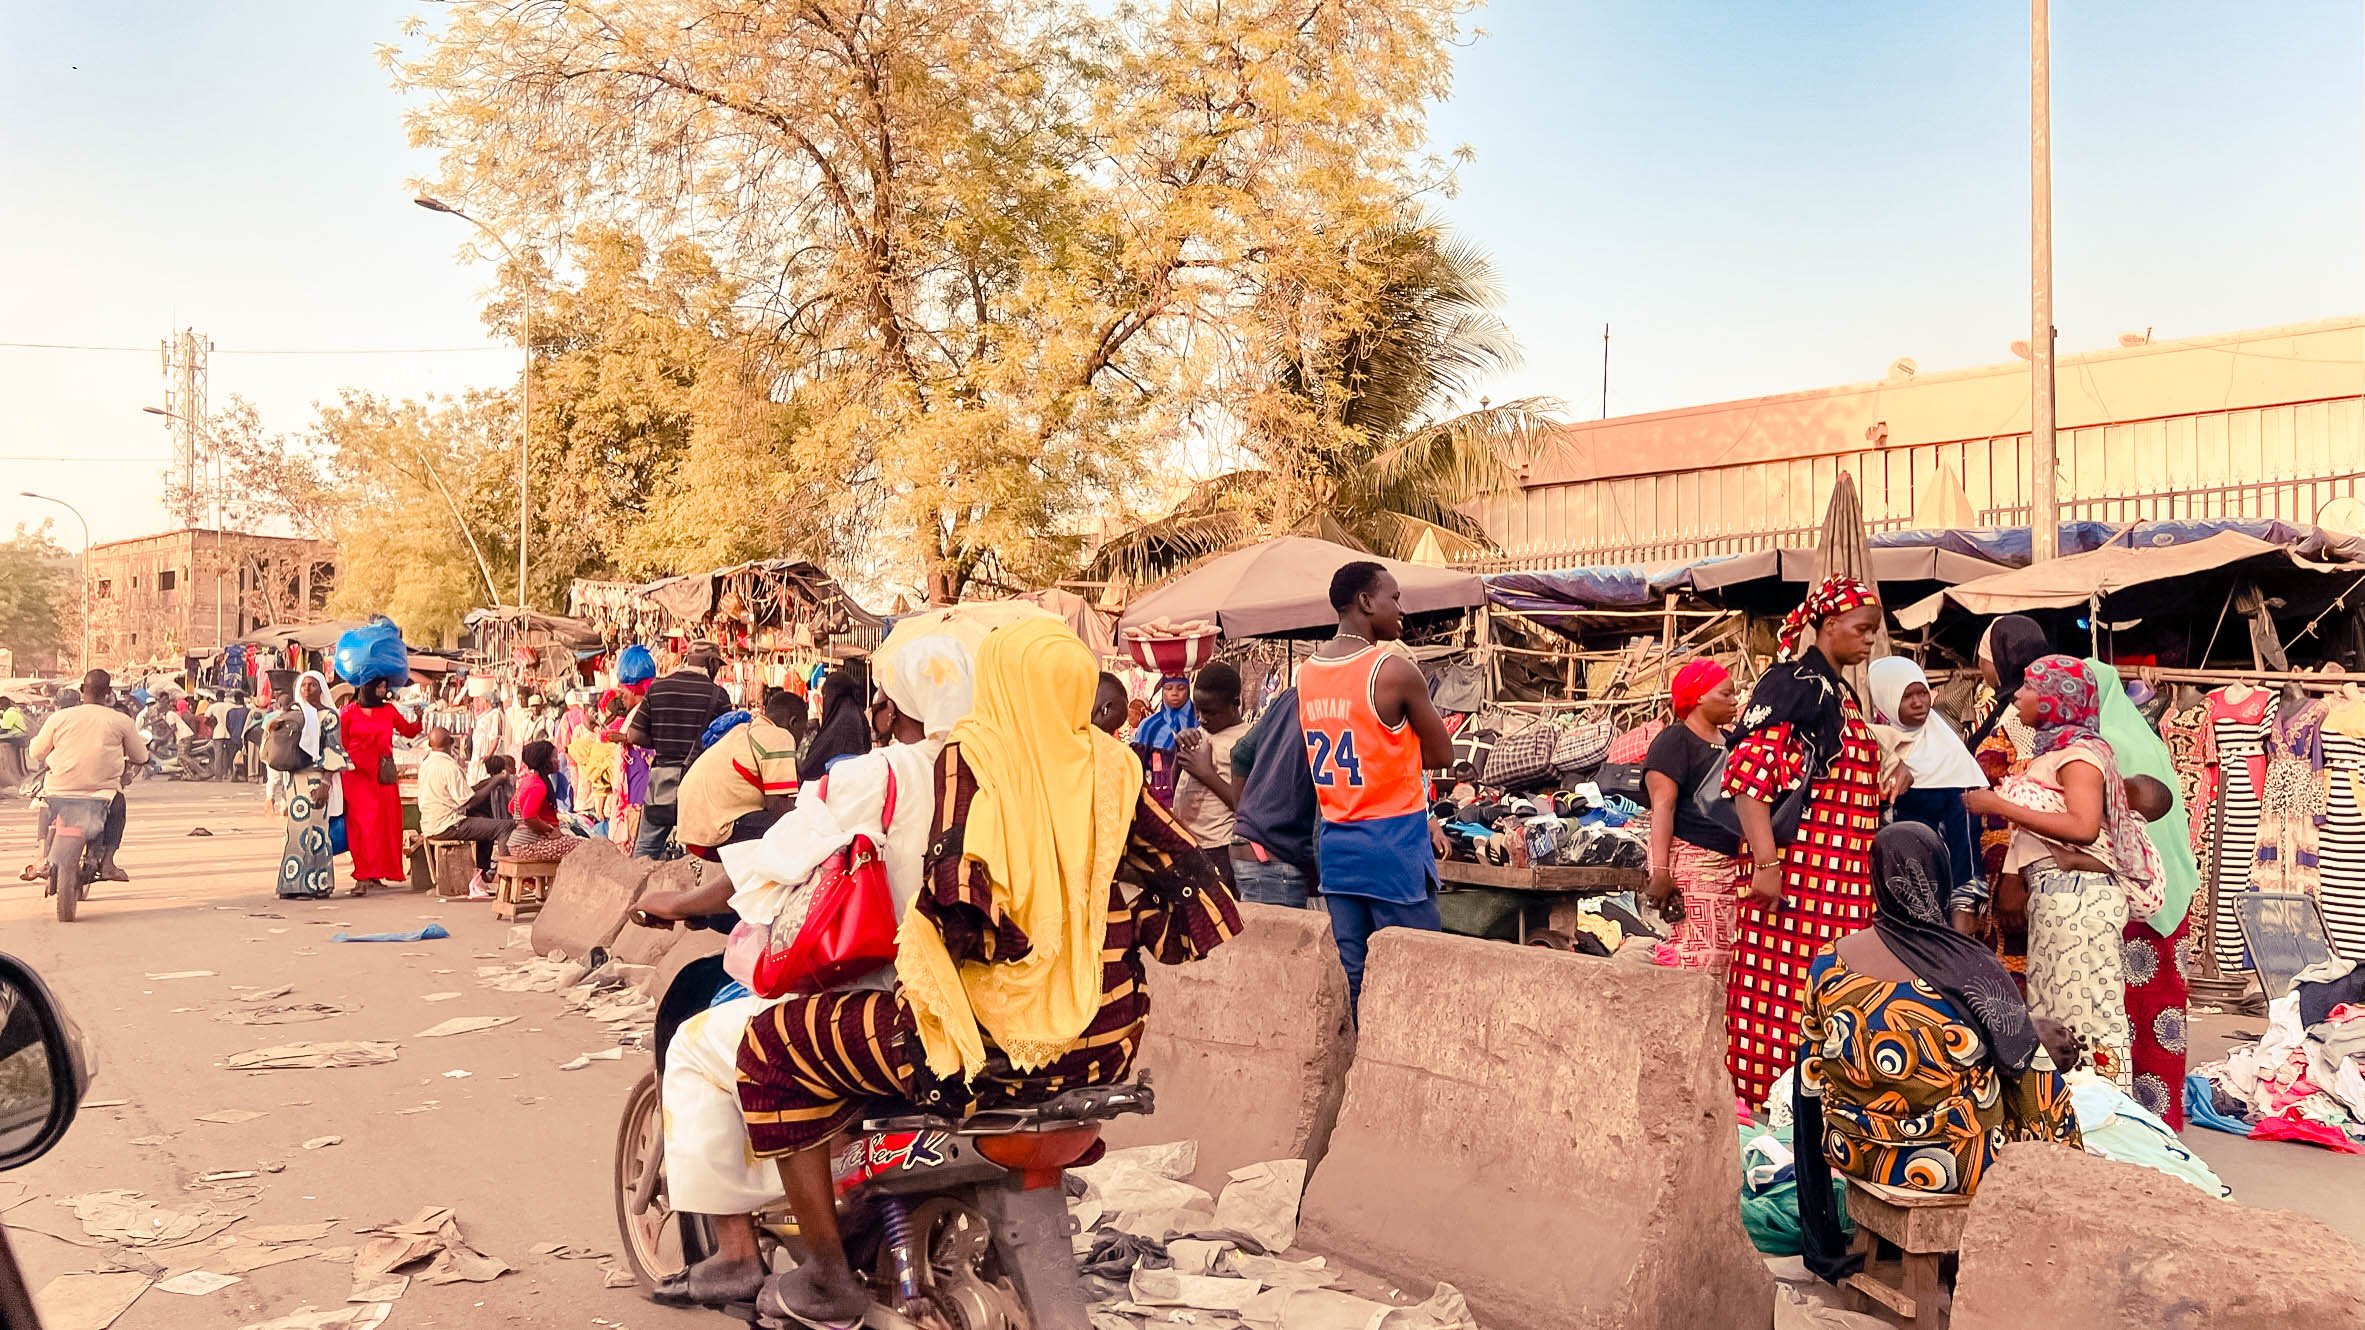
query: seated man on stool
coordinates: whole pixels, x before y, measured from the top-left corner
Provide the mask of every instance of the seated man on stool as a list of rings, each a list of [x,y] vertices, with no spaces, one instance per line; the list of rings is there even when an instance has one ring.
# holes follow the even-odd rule
[[[506,806],[481,797],[494,792],[486,788],[472,789],[453,749],[455,740],[449,729],[438,726],[426,732],[429,750],[419,766],[418,781],[421,835],[428,840],[473,841],[478,876],[471,884],[471,897],[490,894],[494,845],[515,825],[512,819],[487,814]],[[506,772],[494,773],[488,760],[487,788],[502,780]]]

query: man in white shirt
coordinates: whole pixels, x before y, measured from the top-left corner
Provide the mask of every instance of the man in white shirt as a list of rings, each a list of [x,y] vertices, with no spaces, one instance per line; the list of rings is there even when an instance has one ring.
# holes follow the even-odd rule
[[[122,793],[128,773],[147,763],[149,752],[133,719],[112,707],[111,676],[101,669],[85,674],[78,704],[53,712],[30,745],[29,758],[45,767],[43,794],[54,797],[109,800],[110,807],[99,841],[102,877],[111,881],[127,881],[129,876],[114,863],[126,823]]]
[[[479,877],[489,879],[494,845],[514,824],[508,819],[468,815],[464,810],[475,794],[458,759],[453,755],[454,735],[440,726],[427,730],[428,751],[418,769],[418,800],[421,836],[427,840],[473,841]]]
[[[497,698],[477,699],[469,749],[469,773],[480,780],[485,776],[484,763],[488,757],[507,753],[505,711]]]
[[[1173,809],[1175,816],[1192,835],[1228,885],[1235,881],[1233,865],[1238,785],[1231,762],[1233,748],[1251,729],[1242,714],[1242,683],[1235,668],[1221,661],[1200,669],[1192,684],[1192,702],[1201,723],[1199,729],[1182,731],[1177,737],[1176,749],[1182,768],[1177,784]],[[1243,843],[1241,850],[1253,856],[1253,851]]]

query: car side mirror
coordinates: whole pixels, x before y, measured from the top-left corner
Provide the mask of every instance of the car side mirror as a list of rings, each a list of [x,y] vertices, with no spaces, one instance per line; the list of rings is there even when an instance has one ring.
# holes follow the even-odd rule
[[[37,1160],[60,1140],[78,1112],[91,1077],[80,1033],[37,974],[14,958],[0,953],[0,1170],[14,1169]]]

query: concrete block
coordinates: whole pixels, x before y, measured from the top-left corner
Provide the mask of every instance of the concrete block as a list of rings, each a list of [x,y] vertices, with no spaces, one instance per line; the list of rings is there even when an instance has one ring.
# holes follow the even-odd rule
[[[587,841],[561,861],[547,898],[532,923],[531,943],[538,956],[558,949],[571,959],[581,960],[593,946],[611,946],[625,925],[628,912],[643,889],[655,865],[651,861],[632,859],[605,839]]]
[[[1771,1322],[1772,1284],[1738,1224],[1734,1097],[1723,1063],[1723,991],[1707,973],[1619,965],[1603,958],[1409,930],[1374,935],[1363,990],[1359,1039],[1339,1121],[1306,1195],[1300,1239],[1421,1291],[1442,1279],[1466,1293],[1475,1318],[1491,1330],[1759,1330]]]
[[[2104,1160],[2065,1146],[2026,1143],[2007,1145],[1968,1209],[1952,1316],[1953,1330],[2020,1330],[2035,1326],[2075,1327],[2079,1330],[2289,1330],[2293,1327],[2365,1327],[2365,1253],[2328,1226],[2293,1213],[2239,1205],[2147,1168]]]
[[[670,935],[675,939],[658,962],[646,992],[650,997],[661,1000],[681,970],[694,961],[704,957],[722,955],[729,935],[711,930],[683,928]]]
[[[1230,1170],[1281,1157],[1320,1161],[1337,1117],[1354,1046],[1344,978],[1326,913],[1243,903],[1243,932],[1199,962],[1179,967],[1148,963],[1150,1016],[1137,1067],[1152,1071],[1157,1111],[1150,1117],[1119,1117],[1103,1129],[1113,1148],[1190,1139],[1198,1141],[1198,1165],[1191,1182],[1219,1194]]]
[[[678,926],[672,929],[655,929],[627,921],[609,946],[611,958],[635,965],[657,965],[687,930]],[[693,887],[708,874],[720,874],[720,867],[699,860],[686,858],[662,863],[649,873],[641,890],[645,894]]]

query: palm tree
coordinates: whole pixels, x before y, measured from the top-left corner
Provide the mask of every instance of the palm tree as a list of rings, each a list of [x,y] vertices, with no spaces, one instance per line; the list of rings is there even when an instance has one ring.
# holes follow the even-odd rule
[[[1484,531],[1460,508],[1516,484],[1518,461],[1535,453],[1555,421],[1556,401],[1534,397],[1461,409],[1482,382],[1517,365],[1519,348],[1496,310],[1501,298],[1491,260],[1429,218],[1411,215],[1340,261],[1375,264],[1380,275],[1369,296],[1358,302],[1283,288],[1267,294],[1262,323],[1276,351],[1268,358],[1266,390],[1242,413],[1249,427],[1249,449],[1261,463],[1198,484],[1169,514],[1104,541],[1093,561],[1094,574],[1150,580],[1205,555],[1277,534],[1313,534],[1394,557],[1410,557],[1427,534],[1451,557],[1489,548]],[[1294,333],[1310,304],[1321,304],[1329,334],[1313,338]]]

